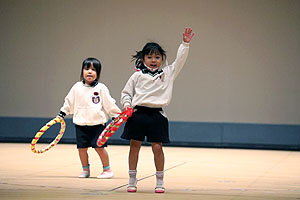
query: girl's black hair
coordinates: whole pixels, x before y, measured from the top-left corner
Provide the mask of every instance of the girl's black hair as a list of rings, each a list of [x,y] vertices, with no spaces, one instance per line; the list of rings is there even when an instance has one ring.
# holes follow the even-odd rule
[[[83,71],[86,65],[87,69],[89,69],[93,64],[93,66],[96,70],[97,77],[95,81],[99,82],[98,81],[100,77],[101,69],[101,64],[99,60],[95,58],[88,58],[84,60],[82,64],[81,74],[80,76],[80,80],[84,82]]]
[[[165,60],[166,56],[166,51],[162,49],[162,47],[158,44],[154,42],[150,42],[146,44],[141,51],[136,51],[136,55],[133,55],[132,57],[132,61],[136,60],[135,61],[135,65],[138,66],[142,65],[143,64],[143,60],[145,55],[154,54],[158,54],[162,56],[162,60]]]

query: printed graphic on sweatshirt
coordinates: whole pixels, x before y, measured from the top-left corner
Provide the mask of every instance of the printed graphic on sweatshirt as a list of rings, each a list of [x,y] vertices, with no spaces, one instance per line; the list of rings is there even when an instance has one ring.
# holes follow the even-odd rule
[[[94,96],[92,97],[92,101],[94,104],[98,104],[100,101],[100,97],[98,92],[94,92]]]

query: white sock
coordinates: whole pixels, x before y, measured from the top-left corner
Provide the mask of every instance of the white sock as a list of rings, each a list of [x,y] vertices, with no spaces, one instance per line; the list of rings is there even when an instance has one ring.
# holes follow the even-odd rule
[[[164,185],[164,179],[163,181],[164,177],[164,171],[156,171],[156,187],[162,187],[163,189]]]
[[[136,187],[137,180],[136,176],[137,172],[137,170],[129,170],[129,182],[128,186],[131,187]]]

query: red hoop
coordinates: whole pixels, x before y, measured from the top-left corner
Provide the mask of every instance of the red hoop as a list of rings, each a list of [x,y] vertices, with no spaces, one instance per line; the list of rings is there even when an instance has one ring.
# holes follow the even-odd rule
[[[127,107],[127,109],[121,113],[120,113],[118,117],[117,117],[109,124],[106,127],[99,136],[97,140],[97,146],[101,147],[101,146],[105,144],[106,142],[123,123],[126,122],[129,117],[131,117],[133,112],[134,112],[133,108],[131,108]]]

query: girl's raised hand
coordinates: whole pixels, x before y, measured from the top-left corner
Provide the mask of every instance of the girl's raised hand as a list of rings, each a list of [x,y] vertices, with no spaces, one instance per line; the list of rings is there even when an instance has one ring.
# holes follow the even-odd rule
[[[192,28],[190,27],[188,28],[186,28],[184,33],[183,31],[183,41],[187,43],[189,43],[190,42],[192,38],[195,34],[196,33],[192,32]]]

